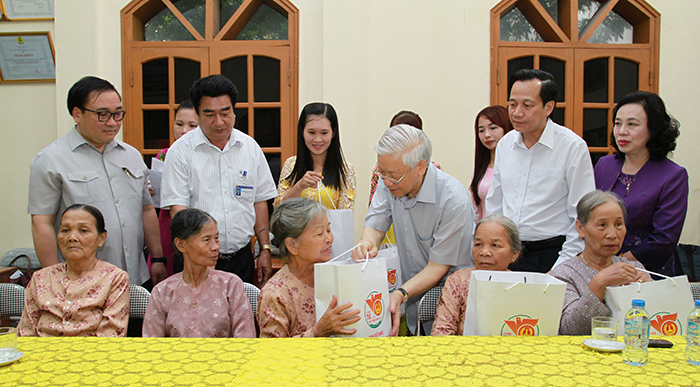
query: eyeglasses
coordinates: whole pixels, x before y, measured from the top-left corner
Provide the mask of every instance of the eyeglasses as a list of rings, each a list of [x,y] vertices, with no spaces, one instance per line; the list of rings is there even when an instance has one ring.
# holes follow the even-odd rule
[[[383,180],[388,181],[395,185],[399,185],[401,182],[407,175],[410,170],[409,170],[401,177],[398,180],[385,175],[383,173],[379,172],[378,174],[379,178]]]
[[[112,117],[117,123],[123,120],[126,113],[127,112],[123,110],[119,110],[115,112],[103,111],[96,111],[88,109],[83,107],[82,109],[96,114],[99,122],[108,122]]]

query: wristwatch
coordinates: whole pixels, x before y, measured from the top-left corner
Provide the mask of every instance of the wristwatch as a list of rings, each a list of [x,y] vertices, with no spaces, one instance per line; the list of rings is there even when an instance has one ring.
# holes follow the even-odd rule
[[[408,300],[409,296],[406,290],[400,287],[397,290],[401,292],[403,294],[403,298],[402,303],[404,303]]]
[[[265,244],[261,245],[261,250],[267,250],[271,252],[272,252],[272,246],[268,244]]]
[[[166,264],[167,262],[167,258],[165,257],[151,257],[151,263],[161,263]]]

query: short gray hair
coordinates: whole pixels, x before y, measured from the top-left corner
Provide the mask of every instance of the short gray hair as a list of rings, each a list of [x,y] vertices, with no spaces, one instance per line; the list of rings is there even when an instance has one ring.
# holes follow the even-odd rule
[[[476,236],[476,232],[480,226],[484,223],[490,222],[494,222],[498,223],[503,226],[506,231],[509,243],[510,243],[512,252],[520,252],[522,249],[522,244],[517,226],[511,219],[501,214],[495,214],[484,217],[477,224],[474,233]]]
[[[320,203],[304,198],[293,198],[283,201],[280,205],[276,207],[271,217],[270,230],[274,236],[272,244],[279,248],[280,254],[283,258],[287,259],[289,255],[285,242],[288,237],[297,240],[307,229],[312,220],[326,212],[326,208]]]
[[[431,158],[432,148],[431,142],[423,131],[406,124],[400,124],[392,127],[384,133],[375,147],[375,151],[379,156],[390,155],[400,156],[404,165],[410,168],[415,167],[422,159],[429,163]]]
[[[619,196],[613,192],[609,191],[594,190],[588,193],[581,198],[577,205],[577,220],[583,225],[587,224],[593,211],[599,206],[608,202],[612,201],[618,204],[622,211],[624,220],[626,221],[627,215],[626,206]]]

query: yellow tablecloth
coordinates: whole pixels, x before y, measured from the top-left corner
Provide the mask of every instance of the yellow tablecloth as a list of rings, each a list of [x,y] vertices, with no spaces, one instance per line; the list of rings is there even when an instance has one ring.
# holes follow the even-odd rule
[[[700,368],[686,364],[683,354],[685,343],[684,337],[671,337],[674,347],[670,349],[650,349],[650,361],[645,367],[634,367],[623,364],[620,353],[599,353],[582,346],[583,337],[437,337],[366,339],[212,339],[78,338],[18,338],[18,349],[26,354],[23,358],[9,366],[0,367],[0,386],[169,386],[293,385],[316,386],[444,386],[448,385],[527,386],[625,386],[700,385]]]

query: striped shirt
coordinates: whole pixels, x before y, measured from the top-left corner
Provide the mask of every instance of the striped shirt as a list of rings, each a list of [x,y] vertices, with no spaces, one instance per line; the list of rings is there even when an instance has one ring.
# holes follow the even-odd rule
[[[166,208],[175,205],[197,208],[207,212],[217,220],[222,254],[236,252],[248,244],[254,233],[255,216],[254,203],[268,200],[276,196],[276,187],[264,154],[255,140],[235,128],[223,150],[213,145],[199,128],[187,133],[171,146],[166,159],[162,182],[162,206]]]

